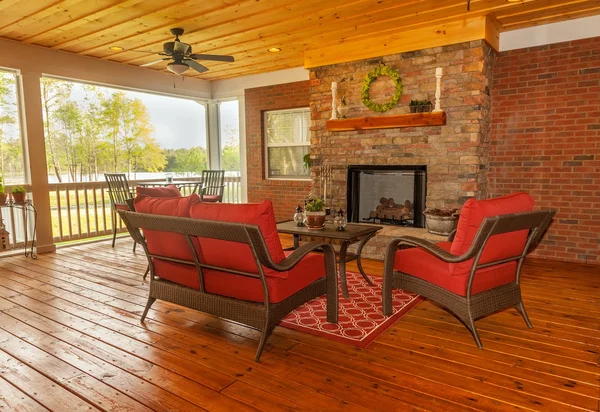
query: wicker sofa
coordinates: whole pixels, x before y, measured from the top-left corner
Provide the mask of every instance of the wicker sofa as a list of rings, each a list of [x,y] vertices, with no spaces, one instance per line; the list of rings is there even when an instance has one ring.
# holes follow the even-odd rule
[[[132,236],[142,245],[147,256],[150,268],[149,298],[141,319],[143,321],[155,300],[160,299],[245,324],[262,332],[255,358],[258,362],[265,344],[273,329],[291,310],[321,295],[327,294],[327,321],[337,324],[337,276],[334,250],[329,244],[315,242],[305,245],[291,253],[284,253],[276,229],[272,205],[269,200],[259,204],[201,203],[197,195],[187,197],[169,198],[138,197],[135,201],[136,212],[119,211]],[[318,248],[323,249],[324,254],[310,253]]]

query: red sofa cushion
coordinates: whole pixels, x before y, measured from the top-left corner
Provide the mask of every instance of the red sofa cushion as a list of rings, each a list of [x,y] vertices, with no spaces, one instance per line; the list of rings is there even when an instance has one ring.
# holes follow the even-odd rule
[[[182,197],[182,195],[178,188],[174,185],[169,185],[165,187],[150,187],[136,186],[136,195],[144,195],[152,197]]]
[[[469,277],[468,273],[460,275],[450,275],[449,264],[439,259],[422,249],[418,248],[411,248],[399,250],[395,253],[394,269],[401,272],[409,274],[432,283],[461,296],[466,296],[467,285]],[[481,269],[476,272],[472,288],[472,294],[474,294],[515,281],[517,264],[516,261],[510,262]],[[452,242],[440,242],[436,244],[447,251],[451,250]]]
[[[127,204],[119,203],[115,203],[114,205],[117,210],[129,211],[130,209],[128,205]]]
[[[285,257],[278,234],[272,204],[268,199],[259,204],[206,203],[202,202],[192,205],[190,213],[192,218],[249,224],[256,225],[260,228],[270,255],[275,264],[281,262]],[[214,239],[200,238],[201,253],[203,261],[209,264],[252,273],[258,273],[255,261],[249,246],[244,244]],[[287,273],[265,269],[265,275],[270,276],[285,278]]]
[[[280,302],[311,283],[325,276],[324,255],[311,253],[305,257],[291,270],[285,273],[285,277],[265,276],[269,293],[269,302],[274,303]],[[245,300],[260,302],[264,302],[264,295],[262,283],[259,279],[213,270],[203,270],[204,277],[205,289],[208,292]],[[293,252],[286,252],[287,255]]]
[[[468,200],[462,208],[455,236],[449,252],[458,256],[467,252],[471,245],[485,217],[532,211],[534,200],[528,193],[516,193],[502,197],[479,201],[473,198]],[[528,230],[521,231],[492,236],[488,241],[479,263],[486,263],[492,261],[519,255],[522,251],[526,242]],[[473,263],[473,259],[457,264],[450,264],[450,274],[455,275],[468,275]]]
[[[190,217],[190,206],[199,201],[198,195],[193,194],[188,197],[166,198],[158,198],[141,195],[135,198],[135,207],[137,212],[168,216],[185,217]],[[143,230],[145,238],[150,253],[184,260],[193,261],[193,255],[183,235],[152,230]],[[199,288],[199,284],[196,269],[182,264],[178,264],[159,259],[153,259],[155,274],[160,277],[189,287]],[[191,276],[189,271],[181,270],[181,267],[193,270]]]

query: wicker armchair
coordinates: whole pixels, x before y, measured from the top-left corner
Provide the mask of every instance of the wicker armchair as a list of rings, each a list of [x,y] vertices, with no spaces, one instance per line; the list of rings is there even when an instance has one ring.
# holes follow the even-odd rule
[[[479,318],[503,309],[514,306],[524,319],[528,327],[532,327],[523,304],[520,286],[520,272],[525,257],[529,250],[540,240],[555,214],[555,210],[541,210],[541,211],[517,213],[484,218],[466,252],[460,255],[450,253],[451,242],[432,243],[421,239],[407,236],[393,239],[388,248],[384,259],[383,312],[385,316],[392,313],[392,288],[398,288],[416,293],[433,301],[446,308],[463,322],[473,336],[478,348],[483,348],[474,321]],[[454,265],[467,265],[467,272],[463,275],[452,275],[450,271]],[[403,245],[409,245],[414,247],[397,250]],[[505,236],[514,236],[510,240]]]
[[[264,346],[274,327],[290,312],[299,306],[319,296],[327,295],[327,322],[337,323],[338,313],[337,275],[334,249],[328,244],[315,242],[304,245],[279,263],[273,262],[259,226],[253,225],[123,211],[118,212],[134,237],[143,247],[148,259],[151,274],[148,301],[141,318],[142,323],[156,298],[245,324],[262,332],[254,360],[258,362]],[[274,286],[265,274],[268,270],[292,273],[297,265],[301,271],[308,254],[318,248],[323,248],[324,256],[310,255],[319,260],[324,276],[296,290],[287,297],[279,301],[269,294]],[[253,257],[252,271],[245,271],[206,261],[207,251],[200,246],[216,240],[229,242],[248,246]],[[235,283],[251,281],[258,288],[261,301],[252,301],[210,292],[206,288],[215,287],[215,281],[232,274],[237,275],[237,282],[225,279],[222,286],[226,288]],[[176,257],[151,253],[149,245],[155,238],[179,233],[191,252],[185,251],[191,258]],[[173,253],[182,256],[182,251],[178,246]],[[140,229],[144,230],[146,237],[142,236]],[[181,274],[174,274],[178,267]],[[277,282],[284,282],[289,279],[282,279]],[[303,273],[295,273],[302,278]],[[231,262],[237,259],[227,259]],[[159,236],[154,237],[153,232]]]

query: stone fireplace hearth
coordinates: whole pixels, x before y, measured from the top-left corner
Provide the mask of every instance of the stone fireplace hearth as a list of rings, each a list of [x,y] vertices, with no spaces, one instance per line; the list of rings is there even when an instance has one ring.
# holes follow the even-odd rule
[[[375,166],[401,165],[406,166],[425,165],[427,171],[425,208],[458,208],[470,197],[487,197],[487,187],[490,114],[490,87],[495,55],[492,49],[482,40],[387,56],[375,59],[315,68],[310,73],[311,140],[312,188],[318,194],[319,182],[318,170],[321,165],[331,165],[333,182],[327,194],[333,207],[347,207],[348,167],[352,165]],[[338,131],[327,130],[327,122],[331,115],[331,83],[337,81],[339,95],[344,96],[350,108],[347,117],[352,118],[397,115],[408,113],[410,100],[434,100],[435,86],[435,69],[442,66],[441,108],[446,113],[446,125],[434,126]],[[395,108],[385,113],[370,112],[361,102],[361,84],[368,72],[382,63],[391,66],[400,73],[403,85],[402,99]],[[388,77],[380,77],[371,87],[371,99],[377,103],[387,102],[393,85]],[[367,255],[381,259],[383,251]],[[378,243],[375,239],[369,243]]]

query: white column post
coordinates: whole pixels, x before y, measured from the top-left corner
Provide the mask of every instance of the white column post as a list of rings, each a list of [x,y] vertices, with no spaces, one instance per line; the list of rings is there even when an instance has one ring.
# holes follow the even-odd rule
[[[435,107],[433,111],[434,112],[441,112],[440,100],[441,96],[441,80],[443,72],[441,67],[437,67],[435,72],[436,80],[435,104]]]
[[[242,92],[242,94],[238,96],[239,122],[239,129],[240,151],[241,190],[242,202],[248,202],[247,191],[248,179],[247,168],[246,139],[245,110],[245,96]]]
[[[41,73],[37,72],[23,72],[21,76],[22,98],[22,104],[25,126],[23,131],[25,163],[29,165],[30,174],[29,174],[32,191],[33,203],[36,208],[38,215],[36,239],[36,247],[37,253],[43,253],[52,252],[56,250],[53,238],[51,212],[50,208],[48,179],[42,106],[40,85]]]
[[[331,119],[329,120],[334,120],[338,118],[337,115],[337,82],[332,82],[331,88],[332,94],[332,112]]]

